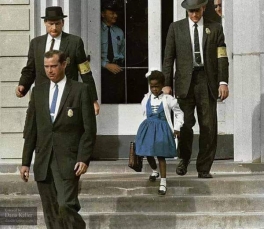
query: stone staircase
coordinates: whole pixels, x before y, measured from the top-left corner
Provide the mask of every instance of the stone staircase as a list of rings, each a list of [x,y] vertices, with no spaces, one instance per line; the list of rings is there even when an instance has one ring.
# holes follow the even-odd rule
[[[81,177],[79,198],[82,207],[81,213],[86,222],[89,229],[164,229],[199,229],[204,228],[209,229],[264,228],[264,164],[243,164],[230,161],[215,161],[212,169],[213,179],[198,179],[195,167],[195,162],[191,162],[186,176],[180,177],[175,174],[175,169],[178,162],[174,160],[168,160],[167,173],[167,196],[158,196],[159,179],[155,182],[147,181],[151,170],[144,159],[143,172],[139,173],[134,172],[127,165],[127,159],[117,161],[92,161],[88,173]],[[0,228],[39,229],[45,228],[40,200],[35,183],[32,178],[27,184],[20,180],[17,165],[0,165],[0,207],[38,207],[38,226],[0,226]]]

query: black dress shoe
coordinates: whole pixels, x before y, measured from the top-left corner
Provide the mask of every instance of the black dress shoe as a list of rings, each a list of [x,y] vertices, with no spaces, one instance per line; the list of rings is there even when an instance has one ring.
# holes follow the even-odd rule
[[[182,159],[178,165],[176,169],[176,172],[177,174],[182,176],[186,174],[187,172],[187,168],[190,162],[190,160],[184,160]]]
[[[158,193],[160,195],[165,195],[166,193],[166,186],[162,185],[159,186],[162,187],[160,186],[165,187],[165,192],[164,190],[160,190],[159,188]]]
[[[156,175],[150,175],[149,177],[149,181],[152,181],[153,182],[157,180],[155,179],[159,177],[159,173],[156,173]]]
[[[210,173],[200,172],[202,173],[198,173],[198,178],[213,178],[213,177]]]

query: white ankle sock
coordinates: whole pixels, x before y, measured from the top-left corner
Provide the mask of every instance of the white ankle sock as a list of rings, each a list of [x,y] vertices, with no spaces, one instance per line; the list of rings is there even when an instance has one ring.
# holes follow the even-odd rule
[[[161,178],[160,182],[160,186],[159,190],[166,191],[166,178]],[[164,188],[164,186],[165,186],[165,187]]]
[[[158,171],[157,170],[153,170],[151,176],[157,176],[158,175]]]

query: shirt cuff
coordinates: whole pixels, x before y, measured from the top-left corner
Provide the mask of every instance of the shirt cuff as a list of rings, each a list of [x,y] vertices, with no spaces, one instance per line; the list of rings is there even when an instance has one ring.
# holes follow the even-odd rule
[[[228,84],[226,82],[222,81],[220,81],[219,85],[227,85],[228,87]]]
[[[175,123],[174,126],[174,130],[179,131],[180,131],[182,124],[180,123]]]

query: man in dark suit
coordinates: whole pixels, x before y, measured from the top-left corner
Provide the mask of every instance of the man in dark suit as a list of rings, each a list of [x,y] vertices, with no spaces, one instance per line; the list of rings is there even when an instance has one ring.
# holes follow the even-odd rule
[[[84,83],[88,84],[91,90],[92,99],[94,103],[95,113],[99,114],[99,106],[95,84],[90,67],[85,54],[83,41],[80,37],[66,33],[62,31],[64,24],[63,18],[68,17],[62,13],[62,8],[58,6],[46,7],[46,15],[43,17],[47,32],[47,34],[42,36],[37,37],[32,40],[29,48],[27,65],[22,70],[18,86],[16,89],[16,93],[17,97],[23,97],[29,90],[34,81],[37,86],[40,83],[49,81],[44,71],[43,60],[44,53],[50,50],[61,50],[66,54],[67,58],[66,76],[74,80],[78,81],[78,74],[80,73]]]
[[[187,167],[190,161],[192,152],[193,132],[193,127],[196,121],[194,115],[194,111],[196,108],[200,130],[199,145],[199,152],[196,164],[199,178],[212,178],[210,171],[216,153],[217,141],[217,99],[225,100],[228,96],[228,61],[222,26],[218,23],[206,20],[203,15],[208,0],[183,0],[182,7],[186,9],[189,17],[171,24],[167,36],[164,61],[163,66],[163,72],[166,78],[166,87],[162,88],[165,93],[171,92],[173,66],[175,61],[176,66],[175,79],[175,96],[177,97],[180,107],[184,113],[184,124],[181,130],[181,136],[179,146],[180,156],[181,160],[176,170],[176,174],[183,175],[187,174]]]
[[[20,172],[22,179],[27,183],[29,176],[29,171],[33,153],[35,150],[34,173],[42,203],[46,226],[51,229],[64,229],[68,228],[85,229],[85,222],[78,213],[80,206],[78,199],[78,182],[81,174],[86,173],[89,163],[89,159],[92,153],[95,141],[96,131],[96,122],[92,99],[90,95],[90,87],[85,84],[71,80],[65,76],[65,69],[67,65],[66,56],[63,52],[56,50],[45,52],[44,67],[49,81],[35,86],[33,89],[27,113],[24,131],[24,144],[22,160],[22,166]]]

